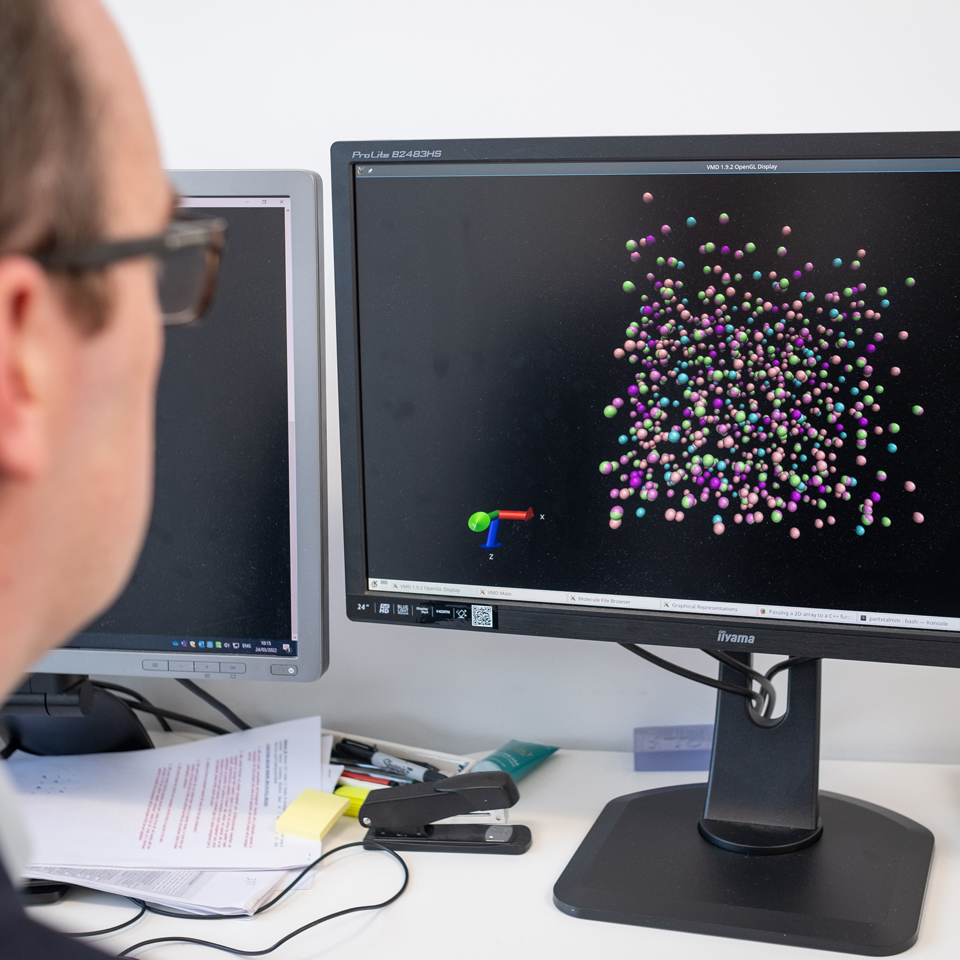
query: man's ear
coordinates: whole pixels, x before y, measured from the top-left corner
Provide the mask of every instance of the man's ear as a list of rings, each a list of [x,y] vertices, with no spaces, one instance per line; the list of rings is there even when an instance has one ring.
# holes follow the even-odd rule
[[[50,324],[57,302],[46,274],[36,262],[24,255],[0,256],[0,479],[32,480],[42,474],[47,463],[47,422],[43,407],[43,388],[51,366],[44,357],[44,341],[48,339]]]

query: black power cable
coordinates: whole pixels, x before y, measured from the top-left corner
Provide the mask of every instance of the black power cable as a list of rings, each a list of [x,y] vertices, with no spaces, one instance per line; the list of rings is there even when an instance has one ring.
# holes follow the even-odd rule
[[[655,655],[635,644],[620,641],[620,646],[661,668],[683,677],[719,690],[745,697],[748,701],[747,706],[751,719],[760,726],[775,726],[780,720],[771,718],[776,700],[776,694],[771,681],[774,676],[784,670],[815,659],[807,657],[790,657],[774,665],[764,674],[751,668],[722,651],[703,649],[704,653],[745,675],[749,681],[759,683],[762,692],[757,692],[750,685],[746,687],[728,683],[694,672]]]
[[[401,865],[404,875],[403,883],[397,892],[382,902],[351,907],[327,915],[305,924],[282,937],[270,946],[257,950],[246,950],[192,937],[172,936],[153,938],[136,943],[119,953],[117,957],[125,957],[142,948],[160,943],[188,943],[219,950],[239,956],[257,957],[269,954],[294,937],[327,921],[353,913],[381,909],[395,902],[405,891],[409,882],[409,870],[404,860],[392,849],[376,844],[378,849],[389,854]],[[331,855],[345,849],[365,845],[365,841],[356,841],[335,848],[324,854],[308,866],[279,894],[255,911],[254,917],[272,906],[290,890],[306,872]],[[195,916],[170,912],[144,904],[145,909],[162,915],[188,919],[218,920],[223,919],[237,919],[237,915],[225,915]]]
[[[776,691],[771,681],[764,675],[731,656],[721,651],[702,650],[709,656],[739,672],[747,678],[750,685],[755,681],[761,688],[761,694],[764,698],[765,703],[762,710],[757,710],[752,701],[748,702],[748,711],[751,718],[758,726],[773,726],[779,721],[772,719],[776,701]]]
[[[127,897],[131,902],[140,907],[139,912],[131,918],[121,923],[111,927],[90,931],[71,933],[67,932],[66,935],[76,938],[84,938],[110,934],[125,928],[131,925],[141,918],[147,911],[147,905],[141,901],[134,898]]]
[[[751,700],[757,710],[762,710],[764,705],[762,696],[750,688],[731,684],[711,678],[687,669],[664,659],[635,644],[620,641],[620,646],[661,668],[685,678],[714,688],[722,691],[746,697]]]
[[[191,680],[183,678],[176,678],[178,682],[196,696],[218,711],[240,730],[246,730],[251,729],[250,725],[237,716],[231,709],[215,697],[200,687]]]
[[[162,719],[173,720],[200,728],[217,735],[223,735],[229,732],[226,729],[188,716],[174,711],[156,707],[143,700],[130,700],[117,697],[119,701],[134,710],[149,713]],[[94,681],[92,686],[117,690],[117,685],[110,684]]]
[[[154,708],[154,704],[136,690],[110,682],[102,681],[95,681],[93,685],[105,690],[119,692],[135,699],[141,704],[148,708]],[[165,717],[158,716],[159,722],[162,730],[166,732],[173,732]]]

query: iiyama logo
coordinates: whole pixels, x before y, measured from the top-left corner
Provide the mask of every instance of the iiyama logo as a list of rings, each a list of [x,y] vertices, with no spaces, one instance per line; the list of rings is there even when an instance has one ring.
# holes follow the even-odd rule
[[[718,633],[717,642],[738,643],[744,643],[753,644],[756,636],[752,635],[727,633],[724,629],[719,629]]]

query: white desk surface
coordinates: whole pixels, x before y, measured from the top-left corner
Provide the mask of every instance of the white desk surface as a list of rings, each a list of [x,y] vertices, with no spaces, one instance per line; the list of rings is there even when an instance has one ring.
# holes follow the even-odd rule
[[[520,857],[434,853],[404,853],[412,877],[407,892],[387,909],[335,919],[295,938],[270,956],[281,960],[411,958],[450,948],[458,960],[503,954],[558,960],[602,956],[726,960],[825,956],[819,951],[575,919],[560,912],[552,903],[552,886],[605,803],[618,795],[675,783],[705,780],[705,773],[639,773],[632,771],[632,753],[562,750],[520,782],[521,799],[511,811],[510,822],[527,824],[533,832],[532,849]],[[821,787],[884,805],[929,827],[936,837],[936,848],[918,944],[907,954],[916,960],[955,959],[960,953],[960,766],[870,762],[824,761],[821,768]],[[223,942],[246,949],[261,949],[308,920],[360,903],[386,899],[401,883],[401,868],[385,854],[354,849],[334,856],[319,869],[311,890],[299,892],[258,918],[222,921],[182,921],[148,915],[132,928],[100,940],[97,946],[111,954],[149,937],[180,934]],[[92,929],[118,922],[133,909],[125,900],[85,891],[54,905],[31,908],[33,916],[61,929]],[[160,960],[226,957],[231,955],[181,943],[142,950],[140,956]],[[327,849],[363,836],[357,820],[344,818],[327,834]]]

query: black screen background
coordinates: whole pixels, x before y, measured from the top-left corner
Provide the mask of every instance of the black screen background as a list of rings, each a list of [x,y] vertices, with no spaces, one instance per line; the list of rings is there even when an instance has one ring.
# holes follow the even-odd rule
[[[154,508],[144,549],[126,592],[72,645],[96,646],[96,634],[155,635],[244,639],[290,640],[291,634],[291,596],[286,332],[285,211],[280,208],[191,208],[191,214],[224,218],[229,226],[214,305],[198,324],[166,330],[165,353],[158,391],[156,484]]]
[[[368,577],[933,615],[960,616],[956,582],[960,519],[955,505],[957,392],[960,174],[887,173],[691,176],[356,178],[356,217],[362,433]],[[805,506],[790,523],[733,526],[730,508],[723,537],[710,532],[711,505],[694,507],[683,524],[663,522],[663,498],[639,522],[629,514],[620,531],[608,529],[609,484],[597,465],[623,452],[615,440],[625,421],[607,421],[600,411],[631,382],[630,368],[612,356],[639,304],[621,293],[621,283],[641,273],[624,252],[625,239],[658,232],[665,222],[681,237],[691,214],[705,227],[696,236],[737,247],[751,240],[775,250],[783,224],[791,225],[789,263],[814,260],[816,298],[853,280],[890,288],[891,307],[884,311],[885,350],[876,368],[902,367],[901,377],[874,376],[887,386],[881,419],[903,424],[895,456],[871,442],[864,479],[881,466],[889,472],[882,505],[895,524],[855,536],[856,505],[829,502],[838,525],[815,531],[815,510]],[[531,524],[504,520],[494,561],[465,521],[477,510],[531,508],[538,514]],[[861,246],[868,251],[858,275],[846,269],[829,277],[832,256],[850,261]],[[704,259],[684,240],[683,253],[693,290]],[[802,538],[791,541],[786,530],[796,521]],[[902,491],[907,478],[919,484],[915,495]],[[914,402],[925,406],[923,418],[909,414]],[[909,520],[915,509],[927,517],[921,526]],[[898,329],[910,330],[910,340],[895,343]],[[908,293],[902,282],[909,274],[918,282]],[[728,212],[733,222],[720,228],[719,213]],[[657,198],[649,207],[640,200],[646,190]],[[766,256],[762,268],[777,268],[776,257]]]

